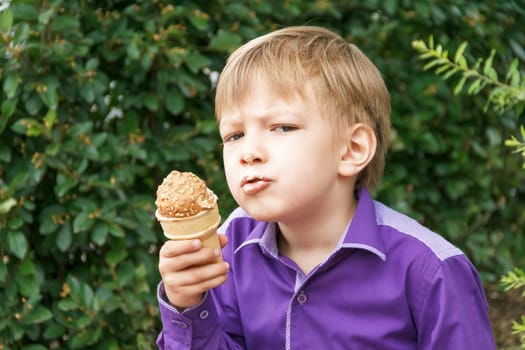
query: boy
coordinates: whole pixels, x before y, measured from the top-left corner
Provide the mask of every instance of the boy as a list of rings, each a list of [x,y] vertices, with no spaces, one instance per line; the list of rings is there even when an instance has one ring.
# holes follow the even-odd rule
[[[441,237],[407,217],[371,199],[369,192],[379,185],[390,136],[390,105],[389,94],[377,69],[360,50],[327,29],[306,26],[285,28],[250,41],[232,54],[219,78],[216,94],[216,114],[222,139],[225,171],[230,191],[239,206],[221,226],[224,263],[217,260],[218,252],[200,248],[200,241],[167,241],[161,249],[159,267],[163,282],[159,286],[158,295],[163,325],[157,344],[164,349],[452,349],[494,349],[485,296],[477,271],[461,251]]]

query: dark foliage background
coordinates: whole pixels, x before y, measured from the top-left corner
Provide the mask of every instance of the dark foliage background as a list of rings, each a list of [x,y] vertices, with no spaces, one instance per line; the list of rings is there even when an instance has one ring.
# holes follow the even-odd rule
[[[459,245],[475,263],[488,283],[512,267],[525,264],[525,213],[523,209],[525,182],[519,156],[512,156],[502,143],[524,120],[524,116],[483,111],[487,96],[459,99],[436,74],[424,72],[410,42],[432,35],[451,50],[468,40],[470,56],[487,57],[492,47],[497,50],[494,67],[504,72],[513,56],[525,61],[525,4],[521,1],[432,1],[428,0],[312,1],[172,1],[17,0],[0,4],[0,301],[0,349],[152,349],[160,327],[155,295],[158,249],[164,238],[153,216],[155,190],[164,175],[173,168],[198,173],[219,196],[223,217],[234,207],[223,177],[219,144],[213,113],[213,84],[230,50],[258,35],[286,25],[314,24],[329,27],[357,45],[381,68],[392,95],[394,138],[382,187],[375,197],[412,216]]]

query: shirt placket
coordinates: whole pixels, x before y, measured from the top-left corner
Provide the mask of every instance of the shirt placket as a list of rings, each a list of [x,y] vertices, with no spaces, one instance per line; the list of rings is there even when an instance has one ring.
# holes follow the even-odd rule
[[[292,318],[292,309],[295,307],[304,307],[308,300],[308,296],[305,289],[305,286],[307,282],[318,270],[322,265],[318,266],[307,275],[306,275],[296,266],[292,265],[285,261],[281,260],[282,263],[296,272],[296,276],[294,288],[294,293],[291,298],[287,309],[286,319],[285,340],[285,350],[291,350],[292,327],[291,326],[293,321]]]

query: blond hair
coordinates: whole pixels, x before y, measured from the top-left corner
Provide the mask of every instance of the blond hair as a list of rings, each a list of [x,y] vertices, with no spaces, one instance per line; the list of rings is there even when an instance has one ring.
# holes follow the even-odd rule
[[[249,96],[250,84],[257,83],[258,79],[264,79],[275,92],[284,98],[297,94],[304,96],[306,86],[311,86],[319,108],[334,124],[335,138],[344,137],[344,131],[356,123],[365,123],[373,129],[377,140],[376,154],[368,165],[358,176],[356,185],[357,189],[363,186],[372,190],[378,187],[384,171],[385,157],[390,140],[390,96],[380,73],[373,63],[354,44],[349,44],[341,37],[330,30],[313,26],[296,26],[281,29],[256,38],[246,43],[231,54],[219,78],[216,90],[215,105],[216,116],[219,121],[222,113],[235,107]]]

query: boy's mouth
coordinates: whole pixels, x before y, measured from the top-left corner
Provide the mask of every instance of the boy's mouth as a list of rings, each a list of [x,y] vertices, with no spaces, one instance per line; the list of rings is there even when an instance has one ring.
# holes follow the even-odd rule
[[[260,174],[251,174],[244,176],[241,180],[241,186],[243,186],[246,184],[253,183],[258,181],[263,180],[264,177]]]
[[[243,191],[247,194],[255,194],[263,190],[269,186],[271,181],[267,178],[260,174],[250,174],[245,176],[241,180],[241,187]]]

